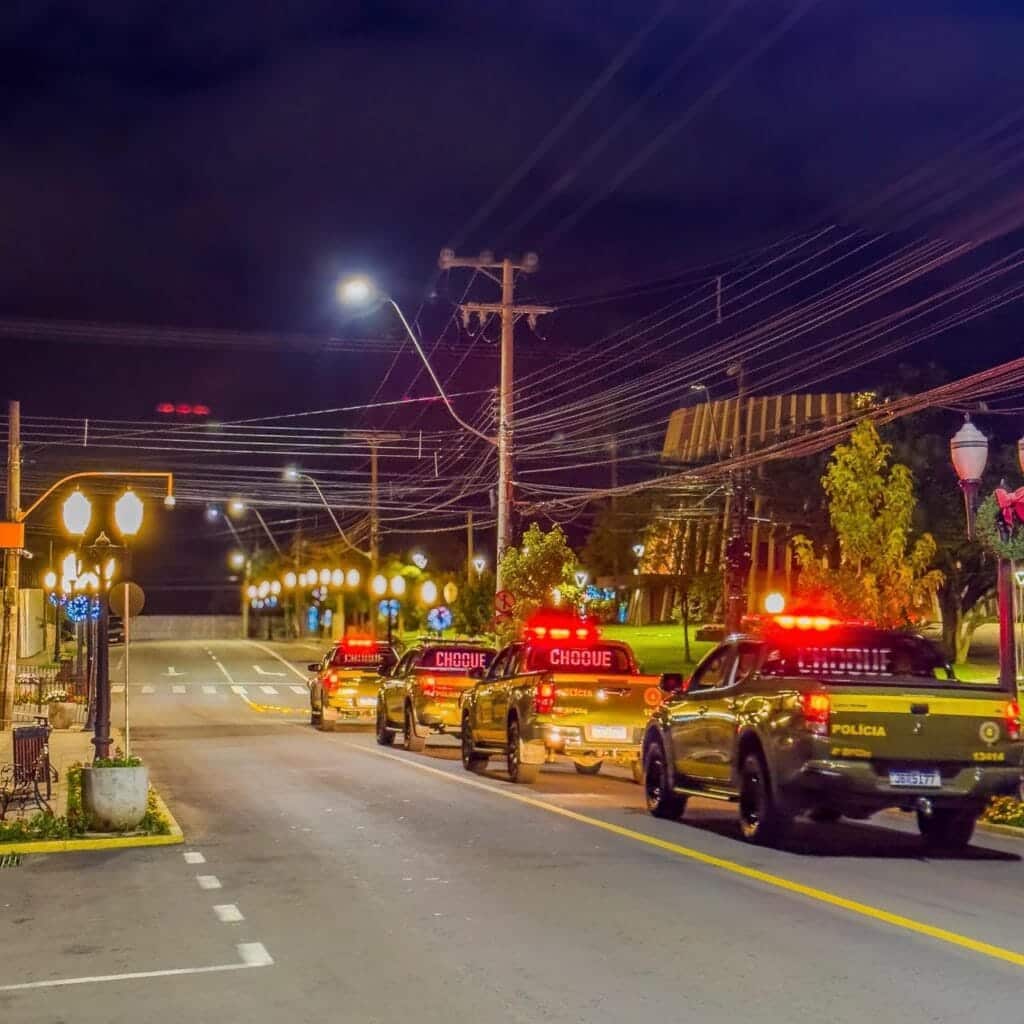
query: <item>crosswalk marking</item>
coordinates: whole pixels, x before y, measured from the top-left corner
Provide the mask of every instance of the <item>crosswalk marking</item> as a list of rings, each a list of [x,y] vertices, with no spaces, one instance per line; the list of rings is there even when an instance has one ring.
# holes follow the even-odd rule
[[[290,688],[293,693],[300,694],[304,694],[308,691],[306,688],[296,685],[292,685]]]
[[[209,695],[215,695],[217,692],[217,688],[212,685],[204,685],[202,688],[204,694]]]
[[[278,691],[274,686],[266,685],[259,687],[263,693],[269,695],[276,695]]]
[[[231,688],[232,692],[239,696],[246,697],[248,692],[244,686],[236,685],[232,685]]]
[[[150,685],[144,685],[141,692],[144,694],[151,694],[155,693],[155,688]]]
[[[175,694],[183,694],[187,693],[186,687],[182,685],[172,685],[172,692]]]

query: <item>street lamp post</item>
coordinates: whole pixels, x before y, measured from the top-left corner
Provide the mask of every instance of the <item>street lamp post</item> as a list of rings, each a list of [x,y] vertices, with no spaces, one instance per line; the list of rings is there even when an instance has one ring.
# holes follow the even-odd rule
[[[966,532],[968,540],[974,540],[974,525],[981,480],[987,463],[988,453],[988,440],[966,416],[965,422],[950,441],[951,460],[965,498]],[[1010,559],[997,555],[997,583],[996,587],[999,629],[999,687],[1010,694],[1016,692],[1016,654],[1014,632],[1014,586],[1013,567]],[[1018,443],[1018,455],[1022,470],[1024,470],[1024,437]]]

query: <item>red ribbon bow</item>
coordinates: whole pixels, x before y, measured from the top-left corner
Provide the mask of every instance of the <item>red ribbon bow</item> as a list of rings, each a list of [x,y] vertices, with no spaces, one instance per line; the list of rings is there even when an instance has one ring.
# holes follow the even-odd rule
[[[1014,514],[1022,522],[1024,522],[1024,486],[1012,492],[999,488],[995,489],[995,497],[1007,525],[1012,528],[1014,524]]]

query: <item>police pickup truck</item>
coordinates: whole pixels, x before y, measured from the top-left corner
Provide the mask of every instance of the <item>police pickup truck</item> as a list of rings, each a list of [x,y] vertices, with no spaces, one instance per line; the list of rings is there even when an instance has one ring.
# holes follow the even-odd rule
[[[462,704],[462,756],[465,769],[479,771],[492,756],[504,755],[513,782],[532,783],[549,756],[560,753],[571,759],[581,774],[597,774],[606,760],[632,769],[635,781],[640,781],[640,743],[648,716],[661,700],[657,677],[641,675],[629,645],[602,639],[596,625],[568,616],[543,614],[526,625],[523,639],[504,648],[478,683],[464,694]]]
[[[652,715],[643,739],[644,786],[648,811],[662,818],[681,818],[691,795],[736,802],[742,834],[749,841],[768,845],[781,839],[795,816],[804,812],[822,823],[844,816],[862,819],[888,807],[914,812],[926,844],[956,849],[968,845],[977,819],[991,796],[1019,793],[1023,748],[1017,696],[990,686],[958,682],[940,652],[922,637],[820,617],[780,615],[767,622],[757,635],[731,637],[705,657],[688,680],[672,673],[662,677],[663,703]]]

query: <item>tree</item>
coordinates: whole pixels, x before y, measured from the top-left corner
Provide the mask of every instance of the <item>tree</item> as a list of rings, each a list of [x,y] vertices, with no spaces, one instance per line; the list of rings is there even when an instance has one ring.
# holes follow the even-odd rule
[[[488,631],[494,615],[494,592],[495,582],[493,573],[486,571],[473,574],[471,579],[463,575],[458,581],[458,595],[452,606],[453,622],[457,632],[475,636]]]
[[[645,525],[651,514],[651,501],[645,494],[620,498],[616,505],[608,505],[600,511],[585,543],[582,554],[582,560],[592,579],[602,576],[622,575],[631,572],[638,560],[632,548],[635,544],[644,540]]]
[[[515,617],[520,623],[541,607],[554,603],[556,589],[559,594],[559,604],[570,608],[579,599],[579,590],[572,576],[578,561],[560,526],[556,525],[546,532],[536,523],[532,523],[524,534],[520,546],[506,549],[501,564],[503,585],[516,599]]]
[[[873,422],[866,419],[856,426],[848,442],[835,448],[822,480],[830,520],[838,546],[839,564],[833,568],[816,552],[813,542],[803,535],[794,539],[794,547],[801,573],[799,590],[819,601],[828,602],[836,612],[847,617],[868,619],[890,629],[906,626],[915,621],[930,604],[943,580],[942,572],[930,567],[936,555],[936,542],[929,532],[912,538],[915,501],[913,476],[907,466],[891,461],[892,446],[882,441]]]

